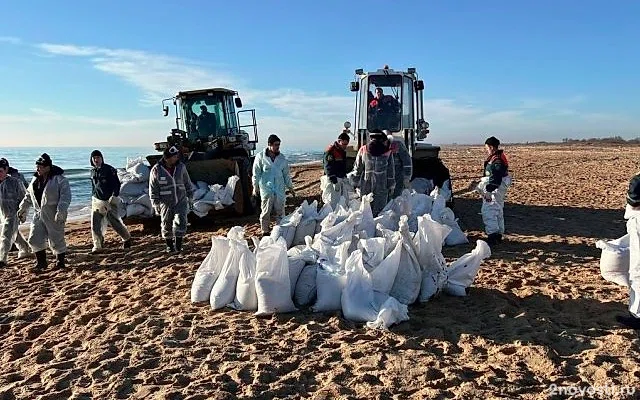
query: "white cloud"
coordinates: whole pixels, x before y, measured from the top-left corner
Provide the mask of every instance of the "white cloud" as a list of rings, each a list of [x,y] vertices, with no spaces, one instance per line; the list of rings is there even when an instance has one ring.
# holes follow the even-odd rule
[[[312,93],[293,88],[272,88],[268,90],[255,90],[250,82],[231,73],[228,67],[138,50],[107,48],[66,44],[44,43],[35,45],[41,55],[73,58],[140,90],[140,104],[157,106],[161,99],[172,96],[176,91],[208,87],[228,87],[239,91],[246,108],[255,108],[261,145],[269,133],[277,133],[287,147],[321,149],[338,135],[345,120],[353,122],[355,97],[350,95],[336,95],[324,92]],[[616,134],[630,137],[640,135],[640,124],[637,119],[618,115],[582,112],[579,107],[587,102],[587,97],[581,94],[556,99],[542,98],[514,98],[512,106],[499,108],[480,106],[461,98],[430,99],[427,92],[424,103],[425,117],[431,124],[430,141],[441,144],[454,142],[465,143],[480,143],[486,134],[497,134],[504,142],[526,140],[557,140],[566,136],[606,136]],[[80,116],[68,115],[62,110],[33,109],[28,115],[0,115],[0,128],[19,132],[10,139],[9,145],[22,145],[54,137],[60,144],[79,145],[86,142],[90,144],[146,146],[163,139],[173,124],[173,118],[159,118],[124,120],[99,116]],[[4,39],[0,38],[0,42],[21,43],[17,38]],[[149,111],[140,108],[140,116],[152,115]]]

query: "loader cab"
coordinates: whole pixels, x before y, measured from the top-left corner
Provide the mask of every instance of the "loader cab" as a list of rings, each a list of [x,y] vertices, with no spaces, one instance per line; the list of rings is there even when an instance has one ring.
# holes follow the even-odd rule
[[[419,142],[423,141],[429,133],[429,124],[424,120],[423,103],[423,95],[424,85],[423,81],[419,80],[415,68],[409,68],[405,71],[396,71],[386,66],[373,72],[365,72],[361,69],[355,70],[355,79],[351,83],[350,90],[356,94],[354,119],[355,123],[354,132],[354,151],[368,142],[369,133],[388,130],[394,135],[403,139],[412,156],[418,154],[417,148],[428,149],[429,154],[435,152],[435,157],[439,151],[439,147]]]
[[[173,97],[162,101],[164,117],[169,116],[169,109],[168,102],[172,102],[175,109],[175,117],[176,129],[172,129],[172,136],[181,138],[183,144],[189,144],[198,150],[205,151],[210,148],[223,145],[238,143],[252,153],[258,141],[255,114],[255,109],[236,111],[243,106],[237,91],[223,88],[206,89],[179,92]]]

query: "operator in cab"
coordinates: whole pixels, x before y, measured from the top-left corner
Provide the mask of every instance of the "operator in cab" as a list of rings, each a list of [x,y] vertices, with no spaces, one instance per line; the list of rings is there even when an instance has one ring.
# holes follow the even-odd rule
[[[216,136],[218,128],[217,125],[216,114],[209,112],[206,105],[200,105],[201,114],[197,116],[196,126],[198,133],[199,138],[205,138],[211,135]]]
[[[375,90],[375,97],[369,102],[368,111],[371,125],[369,128],[370,131],[377,130],[394,129],[399,127],[400,117],[400,105],[397,99],[389,95],[385,95],[382,87],[377,87]]]
[[[268,137],[267,146],[262,152],[257,153],[253,165],[253,174],[252,178],[253,192],[254,198],[260,193],[261,205],[260,224],[263,237],[270,233],[270,220],[271,214],[275,214],[277,224],[284,217],[286,196],[286,190],[289,190],[295,198],[288,160],[280,151],[280,147],[281,141],[277,135],[272,134]]]
[[[371,206],[374,217],[385,207],[395,189],[396,182],[395,175],[394,157],[389,145],[387,137],[380,131],[374,131],[369,134],[370,141],[359,149],[354,164],[353,169],[348,175],[349,179],[354,187],[359,187],[361,196],[373,193],[373,199]]]
[[[347,158],[346,149],[350,140],[346,127],[334,143],[328,146],[323,155],[323,162],[324,174],[321,178],[321,183],[322,199],[324,203],[330,204],[332,208],[335,208],[341,196],[347,196],[348,185],[345,179],[347,172]]]

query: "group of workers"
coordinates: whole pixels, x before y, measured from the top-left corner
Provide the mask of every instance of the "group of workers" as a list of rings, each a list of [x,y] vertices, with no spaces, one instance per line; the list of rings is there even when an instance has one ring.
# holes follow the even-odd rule
[[[65,237],[65,225],[72,196],[69,183],[62,168],[54,164],[49,155],[44,152],[35,162],[36,170],[30,182],[4,158],[0,158],[0,267],[6,266],[9,252],[15,243],[20,259],[34,253],[36,258],[35,271],[39,272],[47,267],[46,250],[48,246],[56,257],[55,268],[64,268],[67,249]],[[384,208],[388,201],[400,195],[405,188],[410,188],[413,171],[412,159],[403,141],[388,132],[370,132],[368,143],[359,147],[352,171],[348,171],[346,150],[350,140],[349,134],[344,130],[333,144],[328,146],[323,156],[324,176],[337,192],[347,185],[359,188],[362,196],[373,192],[372,211],[375,217]],[[194,189],[178,148],[172,146],[163,151],[163,156],[150,170],[149,193],[153,208],[161,221],[161,236],[165,240],[167,252],[181,252],[187,227],[187,216],[192,206]],[[268,138],[266,148],[256,154],[252,173],[253,195],[261,198],[260,226],[264,236],[269,233],[272,214],[278,223],[284,215],[287,190],[295,197],[288,161],[280,151],[281,140],[273,133]],[[121,238],[124,250],[131,246],[131,236],[120,216],[120,181],[115,168],[105,163],[101,151],[95,150],[90,154],[92,194],[91,229],[94,253],[103,250],[105,228],[109,224]],[[481,211],[488,243],[493,247],[501,242],[505,231],[503,209],[508,188],[511,183],[508,161],[498,139],[492,136],[485,140],[486,159],[484,163]],[[640,172],[630,180],[625,217],[630,238],[630,315],[616,317],[619,322],[634,329],[640,329]],[[30,207],[33,211],[29,234],[26,239],[18,229],[19,223],[25,222]],[[442,188],[449,179],[434,179],[435,186]]]

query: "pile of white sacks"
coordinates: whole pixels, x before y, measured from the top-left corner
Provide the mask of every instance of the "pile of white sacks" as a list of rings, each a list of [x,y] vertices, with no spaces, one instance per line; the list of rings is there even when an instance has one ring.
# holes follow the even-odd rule
[[[405,190],[403,194],[389,203],[378,217],[374,218],[370,206],[372,195],[358,196],[354,193],[340,199],[334,211],[329,203],[318,210],[317,202],[305,202],[273,229],[271,236],[260,239],[251,237],[255,247],[252,251],[244,237],[244,228],[234,226],[226,236],[213,236],[211,250],[196,272],[191,289],[191,302],[209,302],[213,309],[228,307],[238,310],[254,311],[256,315],[292,312],[309,305],[314,312],[341,310],[346,319],[366,323],[368,327],[386,329],[391,325],[408,319],[408,305],[417,301],[426,302],[442,292],[456,296],[465,296],[476,275],[482,261],[492,254],[486,242],[479,240],[473,250],[447,266],[441,250],[449,237],[451,243],[467,243],[467,239],[457,223],[451,210],[446,207],[444,198],[436,191],[430,195]]]
[[[125,169],[118,169],[118,176],[121,182],[120,197],[124,204],[122,208],[121,217],[153,217],[154,213],[149,195],[149,180],[151,167],[145,163],[144,159],[140,157],[132,160],[128,160]],[[219,184],[209,185],[205,182],[199,180],[193,184],[194,196],[193,213],[200,217],[204,217],[212,210],[219,210],[234,203],[233,197],[236,185],[240,178],[235,175],[230,177],[225,186]]]

